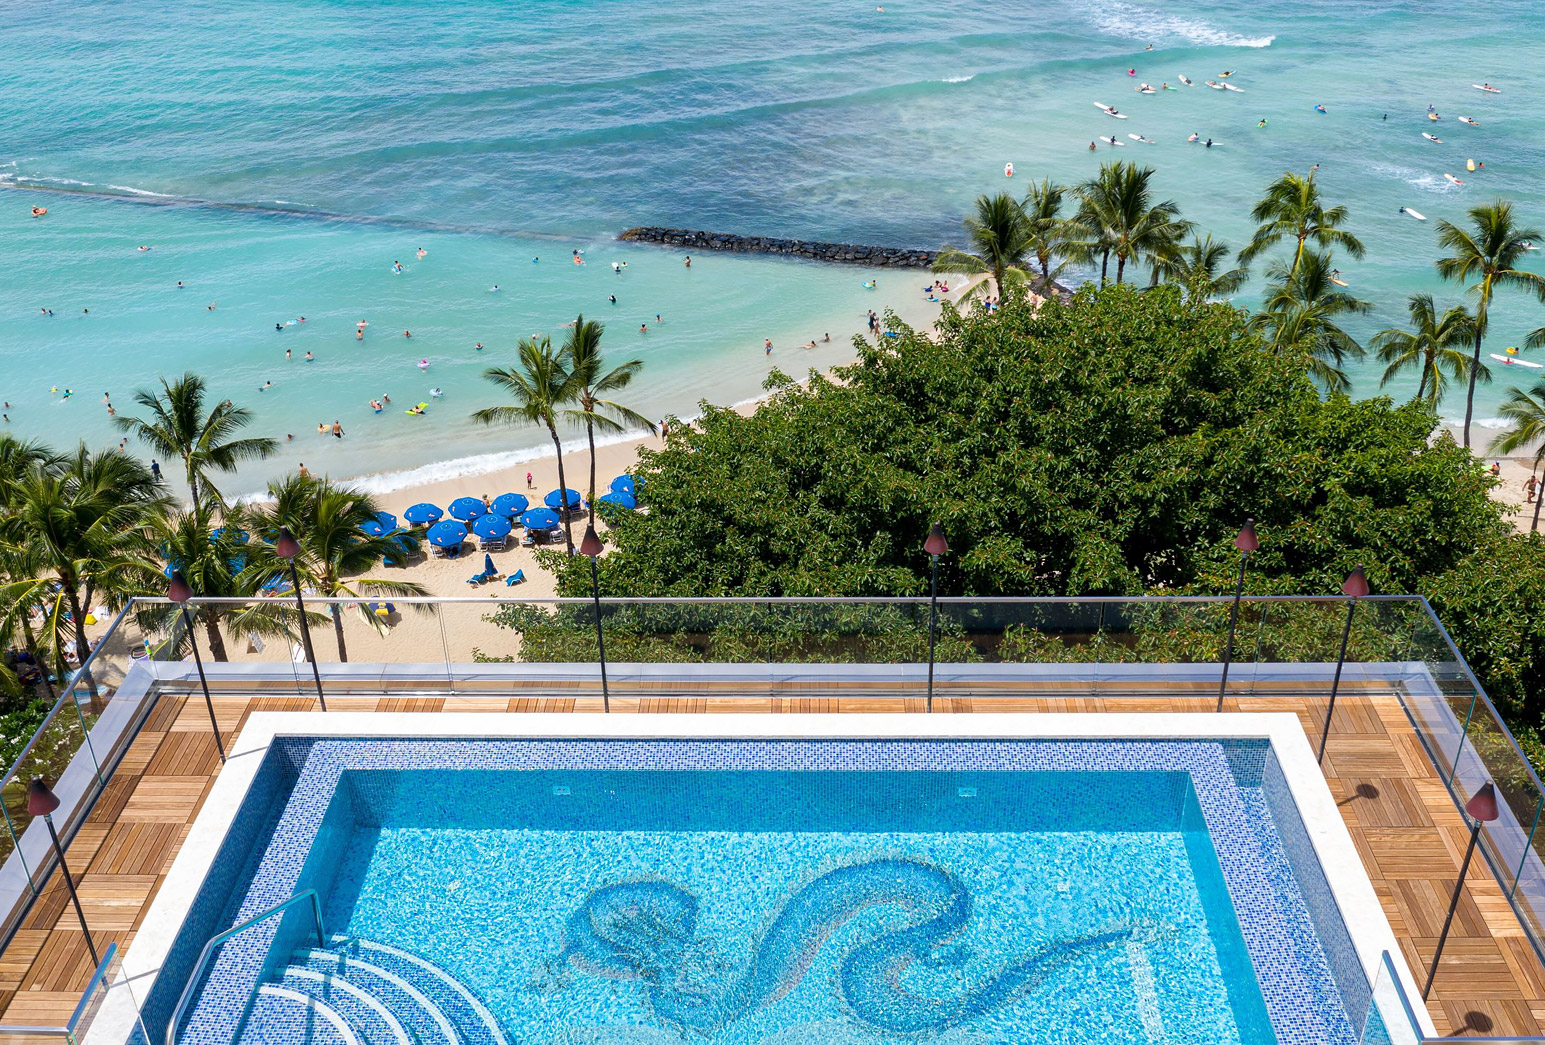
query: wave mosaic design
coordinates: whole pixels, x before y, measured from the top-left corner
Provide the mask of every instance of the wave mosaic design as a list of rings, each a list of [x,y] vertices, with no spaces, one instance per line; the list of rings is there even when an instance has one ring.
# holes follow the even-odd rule
[[[894,905],[906,910],[907,922],[850,950],[841,961],[838,989],[852,1015],[875,1029],[900,1034],[936,1033],[983,1014],[1022,993],[1040,987],[1065,967],[1136,938],[1133,929],[1114,930],[1054,944],[1011,962],[987,983],[951,998],[932,998],[908,991],[901,983],[911,963],[925,961],[967,925],[973,902],[968,890],[943,868],[918,860],[881,858],[830,870],[793,894],[754,947],[751,967],[724,992],[698,988],[683,978],[698,919],[698,897],[671,882],[620,882],[594,891],[566,923],[564,958],[585,973],[645,983],[654,1015],[675,1027],[704,1033],[716,1031],[750,1011],[774,1004],[796,987],[835,928],[875,905]]]

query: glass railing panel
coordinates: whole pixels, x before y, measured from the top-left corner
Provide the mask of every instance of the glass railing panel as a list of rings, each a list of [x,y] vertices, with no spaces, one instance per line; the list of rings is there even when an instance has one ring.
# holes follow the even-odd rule
[[[1372,1001],[1363,1019],[1358,1039],[1359,1045],[1420,1045],[1425,1037],[1410,1000],[1396,972],[1390,954],[1384,951],[1372,985]]]

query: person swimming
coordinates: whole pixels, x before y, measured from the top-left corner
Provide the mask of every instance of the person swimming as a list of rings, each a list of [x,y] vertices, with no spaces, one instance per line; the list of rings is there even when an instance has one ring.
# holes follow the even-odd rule
[[[404,270],[399,261],[394,260],[393,264],[393,268],[394,272],[398,273],[402,273]]]
[[[500,285],[495,284],[490,287],[490,292],[500,292]]]
[[[484,345],[480,341],[474,345],[476,351],[481,351],[484,349]]]
[[[1089,151],[1097,151],[1097,146],[1095,142],[1091,141],[1089,145]]]
[[[264,392],[272,387],[272,383],[270,379],[257,389],[261,392]]]
[[[1205,143],[1205,148],[1211,148],[1214,144],[1212,139],[1209,137]]]
[[[614,294],[609,296],[609,300],[612,305],[617,305],[617,300]]]
[[[428,253],[423,247],[417,249],[416,255],[419,260],[423,259]]]
[[[405,329],[403,333],[404,338],[412,338],[411,330]]]
[[[312,351],[308,350],[305,354],[303,361],[308,362],[314,361],[314,356]]]
[[[1267,126],[1268,122],[1267,118],[1262,118],[1258,123],[1258,128],[1262,128]]]
[[[443,390],[438,387],[430,389],[430,395],[434,398],[439,398],[443,396]]]
[[[1314,107],[1314,111],[1323,114],[1327,114],[1327,111],[1323,104],[1316,104]]]

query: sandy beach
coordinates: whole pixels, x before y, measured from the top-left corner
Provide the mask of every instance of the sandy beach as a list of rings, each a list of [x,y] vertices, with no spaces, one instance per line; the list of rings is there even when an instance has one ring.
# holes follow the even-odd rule
[[[523,570],[525,582],[511,587],[502,580],[470,586],[467,579],[481,570],[484,556],[469,540],[458,558],[420,557],[401,568],[374,570],[373,577],[420,584],[431,597],[465,599],[463,604],[442,605],[436,613],[411,611],[406,601],[387,620],[385,630],[374,628],[352,607],[344,616],[345,641],[350,661],[378,662],[473,661],[475,652],[492,657],[513,656],[519,647],[514,633],[486,622],[488,599],[552,598],[555,594],[555,578],[538,564],[534,549],[519,547],[518,529],[507,550],[490,552],[497,570],[507,578]],[[507,491],[525,494],[536,507],[547,493],[558,487],[558,458],[551,453],[502,470],[412,486],[376,496],[383,509],[399,516],[412,504],[428,501],[443,508],[461,496],[494,498]],[[639,447],[661,448],[663,439],[655,433],[596,447],[596,493],[605,494],[614,478],[627,472],[635,463]],[[273,661],[286,659],[282,641],[252,641],[246,636],[226,636],[226,647],[232,661]],[[588,495],[590,456],[588,449],[565,449],[563,464],[567,486]],[[918,293],[916,304],[895,311],[898,317],[916,328],[934,323],[938,307]],[[775,352],[773,362],[796,379],[806,376],[796,347]],[[331,627],[313,631],[319,659],[325,662],[338,658]],[[960,281],[944,299],[958,302],[981,278]],[[584,532],[586,517],[576,516],[572,530],[576,545]],[[749,416],[760,400],[737,405],[736,409]],[[919,287],[931,279],[925,272],[906,274],[921,280]],[[704,396],[712,403],[712,389],[705,389]]]

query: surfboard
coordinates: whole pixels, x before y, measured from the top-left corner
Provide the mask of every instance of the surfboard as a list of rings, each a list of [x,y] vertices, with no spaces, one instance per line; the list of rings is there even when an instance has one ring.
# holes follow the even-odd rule
[[[1344,288],[1348,286],[1346,282],[1336,277],[1333,276],[1329,278],[1332,283]]]
[[[1493,353],[1489,353],[1490,357],[1506,365],[1517,365],[1537,369],[1542,368],[1542,364],[1504,355]]]
[[[1205,82],[1208,87],[1218,90],[1225,90],[1224,84],[1223,85],[1211,80]]]
[[[1476,89],[1489,93],[1501,93],[1500,89],[1495,88],[1488,85],[1478,84],[1472,84],[1471,86]]]
[[[1121,119],[1126,119],[1127,115],[1111,111],[1112,107],[1108,106],[1103,103],[1097,101],[1092,103],[1094,105],[1110,116]]]
[[[1223,89],[1236,93],[1245,93],[1242,89],[1230,84],[1221,84]]]
[[[1121,147],[1125,147],[1125,143],[1113,137],[1108,139],[1102,139],[1109,145]]]
[[[1194,86],[1193,81],[1183,74],[1179,74],[1178,78],[1181,83],[1187,86]]]
[[[1403,213],[1410,216],[1415,219],[1424,221],[1426,220],[1426,216],[1408,207],[1403,208]]]
[[[1427,118],[1432,122],[1438,122],[1441,118],[1440,114],[1434,112],[1427,113]]]
[[[1154,141],[1136,133],[1130,133],[1126,136],[1131,140],[1152,144],[1156,143]]]
[[[1443,140],[1427,132],[1422,132],[1422,137],[1436,143],[1442,143]]]
[[[1142,86],[1133,89],[1138,93],[1147,94],[1154,94],[1158,93],[1156,89],[1150,86]]]
[[[1462,186],[1464,182],[1451,174],[1447,173],[1444,173],[1443,177],[1452,184]]]
[[[1471,118],[1466,116],[1458,116],[1456,118],[1459,122],[1478,127],[1481,125],[1478,122]]]

